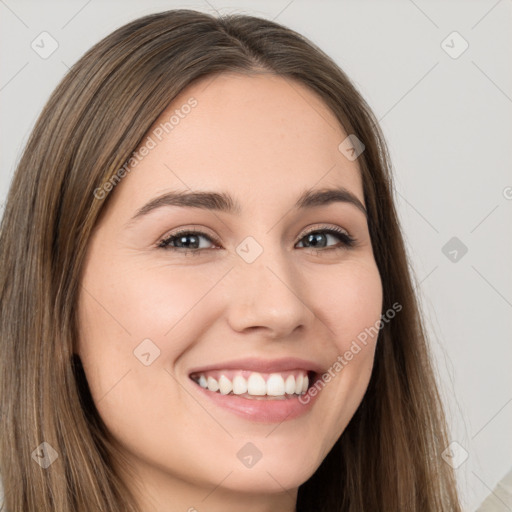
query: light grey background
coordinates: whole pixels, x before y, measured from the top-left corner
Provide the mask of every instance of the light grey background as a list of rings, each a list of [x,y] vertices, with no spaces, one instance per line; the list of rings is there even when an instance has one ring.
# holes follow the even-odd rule
[[[119,26],[135,18],[155,11],[185,7],[212,13],[244,12],[276,20],[302,33],[331,55],[354,81],[378,116],[390,147],[395,173],[397,204],[430,335],[449,416],[454,447],[452,465],[469,456],[456,470],[466,510],[473,512],[512,466],[512,272],[511,267],[512,161],[512,0],[448,1],[407,0],[385,1],[198,1],[38,1],[0,0],[0,203],[2,207],[19,154],[44,103],[67,69],[92,45]],[[44,60],[31,47],[32,42],[49,50],[51,41],[41,39],[44,30],[59,43],[55,52]],[[496,495],[493,511],[512,510]],[[455,236],[460,246],[443,246]],[[470,45],[463,54],[456,56],[466,43]],[[467,254],[462,255],[460,242],[467,247]]]

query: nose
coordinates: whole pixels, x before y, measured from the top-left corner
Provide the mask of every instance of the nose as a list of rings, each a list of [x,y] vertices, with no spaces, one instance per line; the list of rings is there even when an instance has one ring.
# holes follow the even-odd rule
[[[307,288],[300,276],[298,271],[280,250],[264,250],[255,262],[248,263],[241,258],[236,264],[236,268],[230,273],[229,308],[228,320],[232,329],[238,332],[260,331],[262,336],[275,339],[284,338],[294,331],[307,326],[315,316],[307,302],[306,292]]]

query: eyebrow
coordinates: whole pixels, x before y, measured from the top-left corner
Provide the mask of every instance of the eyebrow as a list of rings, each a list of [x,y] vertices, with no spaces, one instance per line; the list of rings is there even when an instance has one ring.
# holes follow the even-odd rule
[[[233,198],[229,193],[223,192],[214,192],[202,191],[194,192],[184,191],[182,192],[169,192],[155,198],[150,201],[138,210],[129,222],[130,224],[140,218],[159,208],[167,206],[174,206],[196,208],[217,211],[236,215],[240,215],[242,210],[240,203]],[[335,188],[327,188],[314,190],[310,189],[303,192],[295,203],[294,208],[299,210],[332,204],[338,202],[344,203],[352,205],[362,212],[367,219],[367,212],[364,206],[358,198],[351,192],[343,187],[337,187]]]

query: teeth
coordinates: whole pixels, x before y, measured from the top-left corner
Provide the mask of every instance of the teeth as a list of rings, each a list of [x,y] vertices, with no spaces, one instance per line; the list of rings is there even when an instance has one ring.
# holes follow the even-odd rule
[[[296,394],[300,394],[302,393],[303,383],[303,375],[301,374],[296,378],[295,385],[295,392]]]
[[[295,378],[293,375],[291,375],[287,377],[285,384],[285,392],[288,394],[294,394],[296,389]]]
[[[208,389],[212,391],[218,391],[219,388],[218,383],[216,379],[212,377],[208,377],[207,379]]]
[[[306,371],[294,371],[294,374],[288,374],[285,376],[279,373],[267,374],[267,381],[261,373],[244,371],[242,376],[242,369],[236,374],[229,370],[221,372],[212,372],[217,378],[210,375],[200,374],[192,378],[202,387],[211,391],[226,395],[230,394],[260,397],[269,396],[286,398],[285,395],[298,395],[306,393],[309,385],[309,379]]]
[[[258,396],[266,394],[266,384],[264,379],[261,374],[257,373],[252,373],[249,378],[248,383],[248,393],[252,395],[258,395]]]
[[[204,388],[208,388],[208,385],[207,380],[204,375],[200,375],[198,382],[200,386]]]
[[[279,374],[271,374],[266,383],[267,387],[267,392],[266,390],[267,395],[272,396],[283,396],[285,393],[285,385],[283,377]]]
[[[234,394],[239,395],[247,392],[248,391],[247,382],[245,378],[239,375],[238,375],[234,377],[233,382],[233,392]]]
[[[220,393],[225,395],[231,392],[233,387],[231,382],[228,378],[223,375],[221,375],[218,382]]]
[[[302,393],[306,393],[307,390],[309,385],[309,379],[307,375],[305,375],[303,380],[302,389]]]

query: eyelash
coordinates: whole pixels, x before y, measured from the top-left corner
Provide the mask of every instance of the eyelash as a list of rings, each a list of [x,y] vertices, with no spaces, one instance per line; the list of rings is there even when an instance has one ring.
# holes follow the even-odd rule
[[[346,232],[346,231],[336,227],[318,227],[304,234],[299,240],[300,243],[303,239],[312,234],[329,234],[337,236],[341,241],[341,245],[323,248],[322,249],[308,248],[316,253],[335,251],[353,248],[358,241]],[[219,246],[218,241],[201,231],[189,228],[176,232],[162,240],[158,244],[158,248],[163,248],[161,249],[176,251],[185,255],[189,254],[196,255],[207,249],[202,249],[198,248],[194,249],[189,249],[177,247],[172,247],[170,244],[184,235],[200,235]]]

